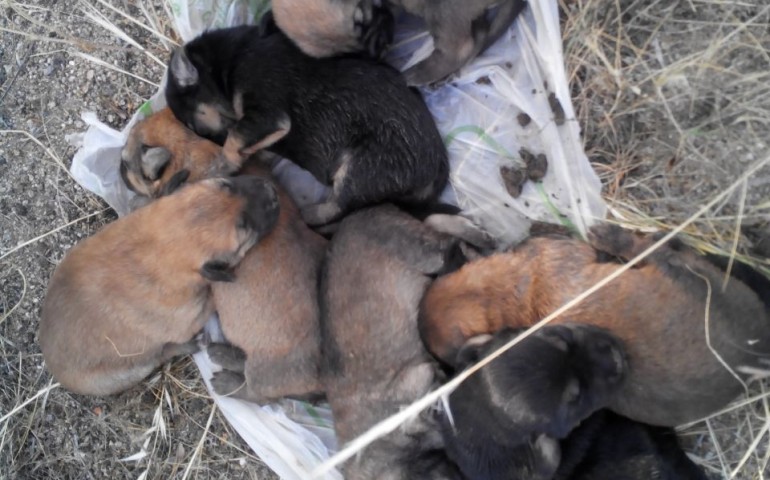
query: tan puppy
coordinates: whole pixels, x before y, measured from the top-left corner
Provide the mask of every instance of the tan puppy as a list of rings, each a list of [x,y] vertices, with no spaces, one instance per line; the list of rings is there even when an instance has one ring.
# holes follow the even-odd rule
[[[280,209],[278,221],[271,233],[250,249],[235,271],[236,281],[229,283],[218,283],[213,290],[216,307],[224,335],[235,348],[226,344],[211,344],[208,349],[209,357],[225,369],[213,375],[212,384],[216,392],[260,403],[285,396],[303,396],[320,392],[319,367],[320,352],[317,286],[320,267],[326,248],[326,240],[308,228],[299,215],[298,208],[285,191],[276,187]],[[155,197],[174,187],[172,179],[185,169],[191,170],[189,182],[219,169],[222,147],[199,137],[176,119],[168,109],[164,109],[133,128],[124,153],[130,148],[140,155],[127,162],[140,171],[150,170],[155,154],[147,149],[148,143],[170,160],[161,176],[155,180],[132,175],[123,178],[139,191],[148,191]],[[268,181],[272,180],[269,170],[253,157],[239,173],[255,175]]]
[[[357,211],[344,219],[330,243],[321,284],[322,308],[322,349],[324,357],[323,379],[327,397],[333,412],[338,442],[344,444],[385,418],[429,392],[442,380],[436,364],[422,345],[417,328],[417,318],[419,302],[433,275],[451,268],[457,252],[458,240],[438,232],[391,205],[383,205]],[[424,411],[407,425],[372,444],[356,458],[345,465],[344,474],[347,480],[366,480],[383,479],[398,480],[427,479],[437,480],[460,479],[460,474],[444,456],[437,418]]]
[[[249,176],[234,179],[212,179],[187,187],[172,195],[161,199],[107,226],[95,235],[81,242],[68,252],[53,274],[42,310],[39,341],[48,369],[65,388],[79,394],[106,395],[116,393],[135,385],[155,368],[172,357],[196,350],[193,338],[210,316],[214,309],[210,291],[211,282],[233,280],[232,270],[248,249],[273,228],[278,218],[278,204],[275,190],[271,183]]]
[[[223,366],[225,370],[215,374],[212,383],[216,392],[260,403],[287,396],[303,396],[322,392],[319,376],[320,348],[318,293],[318,280],[327,242],[324,238],[309,229],[301,219],[297,206],[283,190],[278,189],[280,213],[277,225],[270,234],[248,252],[236,270],[236,282],[220,283],[213,287],[215,303],[223,332],[230,343],[245,352],[245,359],[223,345],[211,345],[208,350],[213,361]],[[271,177],[267,169],[252,164],[245,169],[249,173],[265,178]]]
[[[223,157],[220,146],[209,140],[200,137],[183,125],[167,107],[138,123],[131,129],[127,142],[122,151],[120,169],[123,180],[130,189],[140,195],[154,198],[170,192],[180,184],[186,181],[192,182],[224,174],[232,173],[233,168]]]
[[[770,354],[770,317],[766,303],[770,297],[770,282],[744,265],[736,264],[726,290],[720,288],[725,274],[721,267],[674,241],[653,253],[644,263],[632,269],[554,321],[593,324],[609,331],[625,342],[630,368],[626,381],[610,407],[621,414],[645,423],[673,426],[698,419],[724,406],[742,391],[741,385],[708,347],[706,333],[708,327],[711,345],[726,363],[739,372],[754,369],[768,370]],[[616,227],[604,226],[592,230],[591,245],[569,238],[532,238],[511,252],[492,256],[466,265],[458,271],[437,280],[425,295],[421,308],[421,334],[429,349],[442,360],[451,364],[467,339],[507,327],[528,327],[621,267],[606,254],[628,260],[653,244],[654,238],[637,236]]]

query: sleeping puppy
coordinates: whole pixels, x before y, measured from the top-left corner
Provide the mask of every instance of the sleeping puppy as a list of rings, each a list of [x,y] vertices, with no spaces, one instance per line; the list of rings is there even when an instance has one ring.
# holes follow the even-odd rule
[[[406,71],[405,75],[409,85],[424,85],[439,81],[458,70],[495,42],[505,31],[526,6],[526,0],[391,0],[387,2],[391,8],[399,8],[424,19],[434,43],[434,49],[431,55]],[[369,26],[383,22],[368,21],[384,17],[372,13],[378,9],[372,0],[273,0],[273,15],[278,26],[307,54],[314,57],[327,57],[338,54],[360,51],[379,53],[380,45],[375,49],[371,48],[372,37],[382,40],[386,35],[372,35],[371,32],[383,31]]]
[[[582,421],[600,408],[606,407],[622,380],[626,369],[623,347],[619,341],[602,329],[586,325],[566,324],[543,327],[511,348],[463,382],[448,397],[449,410],[442,422],[447,454],[460,468],[464,476],[470,480],[515,479],[550,480],[560,462],[558,439],[564,438]],[[515,338],[520,333],[511,329],[504,329],[492,335],[483,335],[470,339],[459,353],[454,365],[458,371],[463,370]]]
[[[746,266],[736,263],[726,289],[721,288],[725,274],[724,269],[677,242],[661,247],[643,262],[553,321],[591,324],[604,328],[620,338],[626,346],[630,367],[626,381],[611,403],[611,409],[634,420],[655,425],[673,426],[696,420],[724,406],[742,391],[742,385],[723,364],[722,360],[744,378],[758,370],[767,371],[770,357],[770,281]],[[593,228],[590,245],[567,237],[531,238],[510,252],[491,256],[466,265],[458,271],[434,282],[422,301],[420,327],[422,336],[430,351],[445,362],[451,362],[462,345],[476,335],[495,332],[506,326],[516,328],[527,327],[554,311],[619,268],[618,259],[629,260],[655,242],[653,237],[642,236],[608,225]]]
[[[121,152],[120,170],[122,178],[130,190],[142,196],[156,198],[172,191],[185,181],[191,182],[232,173],[231,165],[225,161],[219,145],[197,135],[178,121],[169,109],[165,108],[142,120],[132,127],[126,143]]]
[[[421,296],[433,275],[456,267],[457,240],[436,231],[390,204],[360,210],[344,218],[329,245],[321,282],[322,340],[323,364],[322,377],[327,397],[332,409],[338,441],[342,445],[431,390],[440,381],[438,367],[423,347],[417,329],[417,311]],[[460,479],[459,474],[444,455],[437,420],[431,412],[424,412],[407,425],[374,443],[343,468],[346,480],[387,479],[391,480],[432,479]]]
[[[296,205],[284,190],[276,185],[279,207],[279,215],[275,227],[248,252],[235,270],[235,281],[215,284],[212,289],[222,331],[230,344],[210,344],[207,350],[210,358],[225,369],[214,374],[211,384],[217,393],[260,403],[285,396],[303,396],[321,391],[319,375],[320,350],[317,285],[327,241],[307,227],[301,219]],[[147,171],[160,150],[168,161],[161,166],[164,173],[157,178],[133,175],[124,177],[129,187],[138,192],[148,191],[154,196],[162,195],[181,171],[190,171],[189,181],[203,177],[218,169],[222,147],[198,136],[178,121],[168,109],[164,109],[136,125],[131,131],[124,153],[131,147],[136,155],[123,157],[128,170]],[[238,173],[253,175],[272,182],[269,170],[253,157]]]
[[[171,59],[166,94],[167,102],[177,118],[200,135],[224,144],[224,154],[233,169],[237,169],[246,157],[262,149],[281,155],[309,171],[321,182],[332,186],[332,192],[326,202],[302,208],[302,218],[312,226],[324,225],[357,208],[386,201],[410,203],[432,203],[446,185],[448,174],[447,152],[432,116],[419,93],[408,88],[398,71],[384,64],[360,58],[314,59],[305,55],[280,32],[260,37],[259,28],[243,26],[206,32],[175,52]]]
[[[211,179],[184,188],[104,227],[101,231],[72,248],[57,267],[49,284],[41,315],[39,342],[48,369],[61,385],[78,394],[105,395],[117,393],[134,385],[171,357],[197,350],[194,338],[214,310],[210,287],[214,282],[234,280],[232,271],[248,249],[273,229],[278,217],[278,204],[275,190],[269,182],[249,176],[234,179]]]
[[[327,241],[307,227],[301,219],[297,207],[285,191],[277,187],[280,212],[276,227],[247,253],[235,270],[236,282],[214,284],[212,290],[223,333],[232,346],[217,343],[207,347],[211,360],[225,368],[214,375],[211,384],[217,393],[260,403],[284,397],[305,397],[323,392],[320,382],[320,347],[318,287],[321,266],[325,253]],[[266,168],[250,162],[244,172],[264,178],[271,178]]]
[[[383,0],[272,0],[272,10],[263,19],[263,23],[274,21],[282,31],[289,35],[293,42],[307,55],[318,58],[329,57],[343,53],[364,52],[375,58],[380,56],[393,39],[394,21],[391,11],[382,5]]]
[[[655,427],[636,422],[607,410],[602,410],[589,417],[561,442],[561,462],[552,480],[709,480],[704,471],[689,459],[679,444],[676,434],[673,429],[665,427]]]

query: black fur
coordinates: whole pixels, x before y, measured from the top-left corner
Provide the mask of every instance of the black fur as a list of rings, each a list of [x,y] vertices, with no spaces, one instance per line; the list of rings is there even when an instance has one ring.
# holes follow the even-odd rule
[[[422,98],[408,88],[399,72],[383,63],[361,58],[314,59],[305,55],[280,32],[261,38],[259,28],[244,26],[207,32],[186,45],[172,60],[166,94],[167,103],[176,116],[199,134],[220,141],[227,134],[243,140],[245,147],[250,147],[290,125],[288,133],[266,149],[288,158],[309,171],[324,184],[333,184],[333,193],[326,203],[303,209],[303,218],[313,226],[328,223],[357,208],[386,201],[417,203],[434,201],[448,180],[447,152],[433,119]],[[222,114],[218,130],[196,120],[195,111],[202,104],[209,104]],[[244,116],[236,120],[234,101],[241,94]]]
[[[216,260],[212,260],[207,262],[201,267],[200,272],[203,277],[214,282],[231,282],[235,280],[235,275],[232,266],[227,262]]]
[[[596,327],[569,324],[544,327],[525,339],[461,384],[449,397],[452,424],[447,415],[442,425],[448,455],[470,480],[517,479],[550,479],[558,465],[559,449],[556,440],[567,436],[574,427],[598,409],[606,407],[622,379],[626,369],[624,349],[615,337]],[[506,328],[487,340],[472,340],[458,355],[457,370],[463,369],[516,337],[518,332]]]
[[[680,445],[673,429],[665,427],[655,427],[633,421],[604,409],[592,415],[561,442],[561,463],[553,479],[562,480],[708,480],[706,474],[686,456]]]
[[[160,194],[162,196],[169,195],[175,191],[186,182],[190,175],[190,171],[187,169],[182,169],[174,174],[166,185],[164,185]]]

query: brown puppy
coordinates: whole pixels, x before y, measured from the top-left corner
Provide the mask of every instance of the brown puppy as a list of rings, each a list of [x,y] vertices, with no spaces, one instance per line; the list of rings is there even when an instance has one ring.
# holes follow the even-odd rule
[[[278,223],[271,233],[249,251],[236,269],[236,282],[220,283],[213,286],[214,298],[223,333],[230,343],[240,349],[246,355],[239,355],[226,345],[216,344],[209,347],[208,352],[213,361],[226,369],[215,374],[211,382],[216,392],[260,403],[287,396],[304,396],[322,391],[319,375],[320,347],[318,292],[318,279],[327,243],[325,239],[308,228],[302,220],[297,207],[287,193],[278,188],[280,210]],[[252,162],[244,171],[264,178],[271,178],[268,170]]]
[[[232,167],[224,158],[220,146],[209,140],[200,137],[183,125],[167,107],[139,122],[131,129],[127,142],[122,151],[120,169],[122,177],[128,188],[140,195],[155,198],[168,193],[184,181],[191,182],[224,174],[232,173]]]
[[[458,241],[439,233],[389,204],[360,210],[345,218],[330,243],[321,283],[323,372],[322,376],[328,400],[332,408],[338,440],[342,445],[431,390],[439,381],[437,366],[423,346],[417,330],[417,312],[420,299],[432,275],[449,267]],[[347,480],[389,479],[394,480],[461,478],[455,469],[444,457],[437,420],[427,411],[409,424],[372,444],[360,455],[345,465],[344,474]]]
[[[614,411],[638,421],[657,425],[672,426],[695,420],[722,407],[741,392],[742,386],[708,347],[706,335],[708,329],[711,345],[733,370],[767,369],[770,355],[770,317],[765,297],[770,291],[747,266],[735,265],[733,277],[725,290],[720,289],[725,271],[693,251],[675,242],[663,247],[609,285],[598,291],[554,321],[592,324],[604,328],[619,337],[626,344],[630,368],[626,381],[610,406]],[[569,301],[620,267],[617,263],[607,260],[608,254],[628,261],[654,242],[654,238],[637,236],[619,228],[606,225],[594,229],[591,238],[592,246],[570,238],[532,238],[511,252],[492,256],[464,266],[461,270],[436,281],[426,294],[421,307],[421,334],[430,351],[445,362],[451,362],[466,340],[476,335],[497,331],[506,326],[515,328],[529,326]]]
[[[273,228],[278,216],[276,192],[269,182],[248,176],[235,179],[212,179],[185,188],[113,223],[71,249],[56,269],[50,282],[42,311],[39,335],[40,346],[49,371],[66,388],[79,394],[106,395],[119,392],[136,384],[169,358],[196,350],[193,338],[214,311],[210,288],[212,282],[233,280],[232,271],[248,249]]]
[[[230,344],[211,344],[207,350],[210,358],[225,369],[214,374],[211,384],[217,393],[260,403],[287,396],[304,396],[321,391],[319,375],[320,350],[317,287],[321,263],[325,254],[326,240],[308,228],[302,220],[296,205],[284,190],[276,186],[280,208],[277,224],[272,231],[247,253],[236,269],[234,282],[216,284],[213,289],[214,300],[223,333]],[[190,170],[189,182],[219,170],[222,158],[222,147],[200,137],[179,122],[167,108],[133,127],[124,154],[130,149],[136,153],[127,163],[140,171],[150,170],[155,155],[149,145],[169,159],[162,176],[154,179],[132,175],[124,178],[135,191],[147,191],[156,197],[171,188],[180,171]],[[239,173],[253,175],[272,182],[270,171],[253,157]]]

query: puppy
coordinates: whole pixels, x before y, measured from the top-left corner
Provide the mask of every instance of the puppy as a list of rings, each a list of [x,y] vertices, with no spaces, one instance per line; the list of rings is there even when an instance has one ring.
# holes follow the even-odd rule
[[[122,148],[120,170],[122,178],[129,189],[144,197],[156,198],[171,192],[185,181],[193,182],[206,178],[234,173],[231,165],[225,161],[220,146],[209,140],[199,136],[179,122],[169,109],[165,108],[134,125],[129,134],[126,145]]]
[[[430,276],[450,268],[457,253],[457,241],[448,235],[441,234],[389,204],[360,210],[343,219],[329,246],[321,282],[323,382],[335,421],[335,429],[339,443],[344,444],[437,386],[440,379],[437,366],[423,347],[417,331],[417,311],[421,296],[430,281]],[[429,412],[424,412],[406,426],[374,443],[343,468],[347,480],[460,479],[459,474],[443,453],[437,419]]]
[[[300,218],[298,209],[286,192],[278,188],[280,214],[275,228],[248,252],[235,270],[236,282],[214,284],[213,294],[223,333],[233,347],[221,344],[210,345],[207,352],[213,361],[226,369],[213,375],[212,385],[217,393],[260,403],[288,396],[305,397],[323,392],[320,381],[320,345],[318,291],[318,283],[327,241],[307,227]],[[244,170],[250,174],[270,179],[268,170],[252,162]]]
[[[447,152],[431,115],[419,93],[409,89],[398,72],[385,64],[360,58],[314,59],[305,55],[280,32],[260,37],[259,28],[243,26],[206,32],[174,53],[170,63],[166,99],[176,117],[199,134],[224,144],[224,155],[236,170],[244,158],[261,149],[281,155],[311,172],[320,181],[334,188],[325,202],[303,208],[301,214],[306,223],[316,227],[336,220],[354,209],[386,201],[410,203],[431,203],[448,182]]]
[[[409,13],[423,18],[434,41],[434,49],[431,55],[406,71],[405,75],[409,85],[424,85],[439,81],[460,69],[497,40],[527,5],[524,0],[392,0],[388,2],[391,8],[401,8]],[[315,57],[325,57],[337,54],[358,51],[368,51],[372,53],[370,32],[375,31],[368,19],[381,18],[371,12],[377,8],[371,0],[273,0],[273,12],[276,23],[306,54]],[[376,36],[379,40],[385,36]]]
[[[379,57],[393,39],[394,21],[393,16],[389,9],[382,5],[382,0],[322,0],[318,1],[298,0],[273,0],[271,13],[262,22],[274,21],[281,28],[303,52],[312,57],[320,58],[334,56],[342,53],[365,52],[372,57]]]
[[[663,247],[609,285],[601,289],[554,321],[592,324],[607,329],[623,341],[628,352],[630,371],[624,384],[611,403],[611,409],[635,420],[655,425],[673,426],[695,420],[722,407],[742,391],[742,385],[724,365],[722,360],[738,374],[767,369],[770,355],[770,316],[768,305],[769,281],[747,267],[737,265],[725,289],[721,288],[725,273],[721,268],[682,245],[675,243]],[[439,279],[426,294],[421,307],[421,333],[430,351],[443,361],[450,363],[463,343],[476,335],[494,332],[506,326],[517,328],[529,326],[574,298],[620,267],[613,257],[628,261],[654,242],[654,238],[638,236],[616,227],[605,225],[593,229],[590,245],[568,238],[532,238],[509,253],[494,255],[466,265],[457,272]],[[709,348],[708,340],[719,358]]]
[[[319,375],[320,349],[317,286],[327,241],[303,224],[296,206],[284,190],[276,186],[280,213],[275,227],[256,245],[247,252],[235,271],[235,281],[217,283],[211,288],[223,333],[230,344],[211,344],[207,350],[210,358],[225,369],[214,374],[211,384],[217,393],[260,403],[286,396],[304,396],[321,391]],[[148,191],[154,196],[162,194],[175,184],[170,179],[179,178],[179,172],[190,171],[189,182],[218,171],[222,147],[198,136],[178,121],[168,109],[164,109],[136,125],[129,134],[129,141],[124,149],[124,164],[130,165],[126,170],[146,171],[153,162],[155,150],[168,160],[162,167],[165,173],[157,178],[132,175],[123,178],[134,191]],[[253,157],[238,173],[252,175],[271,182],[269,170]],[[129,148],[134,154],[130,156],[125,155]]]
[[[709,480],[703,470],[690,460],[680,446],[673,428],[655,427],[636,422],[606,410],[602,410],[594,414],[577,427],[568,437],[561,442],[561,462],[553,480]]]
[[[471,376],[449,395],[449,413],[444,417],[443,430],[447,453],[468,479],[494,479],[521,478],[550,480],[559,464],[559,447],[557,439],[564,438],[582,421],[597,410],[606,406],[622,380],[626,369],[624,348],[618,340],[603,330],[589,325],[567,324],[542,327]],[[510,329],[504,329],[492,335],[483,335],[470,339],[458,354],[454,366],[462,371],[515,338],[519,333]]]
[[[78,394],[103,395],[114,394],[135,385],[161,364],[176,355],[190,353],[196,349],[193,339],[213,311],[210,287],[213,282],[233,280],[232,270],[248,249],[273,229],[278,217],[278,203],[275,190],[269,182],[248,176],[235,179],[211,179],[182,189],[177,193],[161,199],[107,226],[69,251],[56,269],[49,284],[41,315],[39,341],[48,370],[66,388]]]

